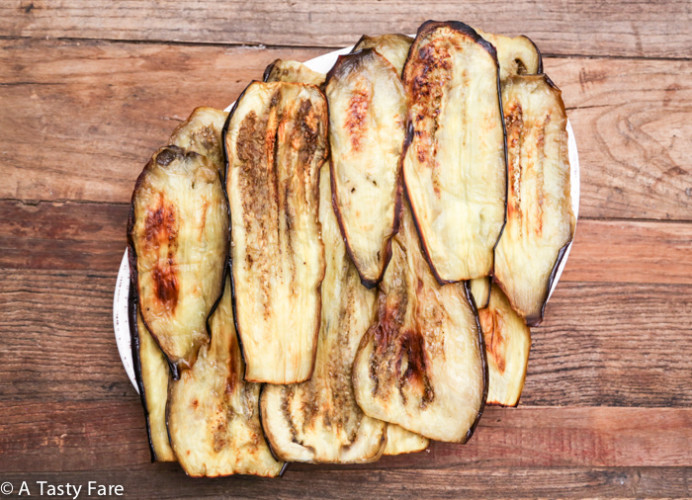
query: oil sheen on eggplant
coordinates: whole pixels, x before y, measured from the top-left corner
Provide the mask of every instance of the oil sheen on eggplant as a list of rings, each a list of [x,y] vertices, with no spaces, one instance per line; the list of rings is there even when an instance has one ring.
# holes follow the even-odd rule
[[[312,84],[318,86],[324,85],[326,74],[312,70],[304,64],[298,61],[277,59],[266,68],[263,77],[263,81],[268,82],[278,82],[299,83]]]
[[[490,300],[487,307],[478,311],[481,327],[483,332],[489,373],[489,382],[486,403],[507,406],[517,406],[523,387],[527,369],[531,342],[531,334],[523,319],[513,311],[507,299],[498,286],[493,284],[491,288]]]
[[[169,368],[165,357],[147,329],[138,311],[133,314],[137,318],[130,324],[132,337],[133,359],[140,394],[145,413],[145,417],[152,456],[152,461],[161,462],[168,462],[177,460],[170,446],[166,423],[166,418],[165,414],[168,390],[169,374]]]
[[[503,86],[503,103],[508,149],[508,183],[507,222],[495,252],[494,279],[504,291],[514,310],[526,319],[528,326],[535,326],[541,322],[554,273],[568,243],[572,240],[575,222],[571,207],[570,188],[570,170],[566,124],[567,119],[560,92],[545,75],[511,76]]]
[[[435,440],[455,442],[463,442],[469,437],[485,403],[486,368],[481,335],[474,309],[469,301],[465,283],[440,285],[432,274],[421,249],[408,204],[404,206],[400,230],[393,240],[391,261],[379,288],[377,318],[363,338],[353,365],[353,384],[357,402],[367,415],[397,424],[411,431]]]
[[[260,384],[246,383],[243,379],[244,366],[235,330],[233,318],[230,279],[226,279],[224,294],[210,320],[211,343],[201,348],[196,362],[192,368],[183,370],[178,381],[171,381],[167,413],[168,427],[172,447],[182,467],[188,475],[195,477],[211,477],[244,474],[272,477],[280,474],[283,464],[273,457],[262,432],[258,405],[260,389]]]
[[[194,109],[189,118],[175,129],[170,138],[170,143],[189,151],[193,151],[204,156],[214,164],[223,176],[225,169],[225,164],[222,143],[222,130],[228,114],[224,111],[209,107],[199,107]]]
[[[246,381],[276,383],[297,383],[309,379],[313,370],[320,316],[320,287],[325,271],[324,250],[320,235],[319,210],[319,171],[328,153],[328,119],[326,99],[317,86],[279,82],[253,82],[246,89],[236,103],[227,123],[224,136],[227,160],[227,190],[231,211],[231,263],[237,326],[247,367],[245,377]]]
[[[140,312],[147,327],[170,362],[179,366],[191,366],[200,346],[208,342],[206,321],[222,290],[224,268],[228,251],[228,209],[220,175],[216,167],[205,156],[171,145],[158,150],[138,178],[132,200],[129,230],[132,275],[136,277]]]
[[[350,378],[352,363],[361,338],[374,319],[376,298],[376,291],[367,289],[362,285],[357,271],[349,259],[330,201],[331,195],[329,167],[324,165],[320,177],[320,220],[325,248],[326,269],[321,288],[322,302],[320,330],[314,371],[310,380],[299,384],[283,385],[265,385],[261,396],[262,424],[268,440],[275,455],[286,461],[321,463],[359,463],[377,460],[382,453],[385,442],[385,422],[365,416],[355,402]]]
[[[354,47],[353,52],[355,52],[366,49],[374,49],[391,63],[396,69],[397,75],[401,75],[402,70],[408,54],[409,49],[414,39],[404,34],[385,34],[383,35],[373,36],[363,35]]]
[[[329,135],[331,150],[331,170],[333,201],[339,224],[349,252],[364,284],[372,287],[380,280],[391,255],[390,241],[397,228],[401,197],[400,168],[405,136],[406,100],[402,84],[394,68],[383,56],[370,48],[340,57],[328,76],[325,90],[329,107]]]
[[[506,172],[504,135],[499,90],[498,66],[495,49],[468,26],[457,22],[440,23],[429,21],[422,25],[410,50],[402,77],[409,101],[409,128],[410,140],[403,163],[405,185],[425,251],[436,276],[440,282],[452,282],[487,276],[492,272],[493,249],[501,232],[505,217]]]
[[[512,37],[484,32],[476,29],[478,34],[493,45],[496,49],[500,70],[500,78],[503,83],[509,77],[513,75],[530,74],[542,73],[542,57],[537,47],[532,40],[523,35]]]

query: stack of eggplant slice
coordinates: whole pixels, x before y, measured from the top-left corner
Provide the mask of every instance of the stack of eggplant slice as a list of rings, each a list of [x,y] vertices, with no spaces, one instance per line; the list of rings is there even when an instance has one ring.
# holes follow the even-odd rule
[[[189,476],[280,475],[288,462],[327,463],[365,463],[390,455],[422,451],[433,440],[464,443],[471,435],[485,404],[517,405],[525,379],[531,340],[529,326],[541,322],[554,273],[573,235],[565,109],[558,89],[542,71],[541,54],[530,39],[485,33],[458,22],[425,22],[414,39],[404,35],[363,36],[349,54],[341,57],[326,75],[295,61],[278,60],[244,90],[230,113],[199,107],[146,165],[135,186],[128,231],[131,278],[131,325],[136,372],[154,461],[178,461]]]

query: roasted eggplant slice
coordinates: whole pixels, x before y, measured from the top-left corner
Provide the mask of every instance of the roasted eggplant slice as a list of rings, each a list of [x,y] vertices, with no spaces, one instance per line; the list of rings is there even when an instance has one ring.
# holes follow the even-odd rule
[[[299,83],[312,84],[320,87],[324,83],[326,74],[314,71],[302,63],[297,61],[277,59],[266,68],[263,77],[263,81],[268,82],[278,82]]]
[[[489,376],[489,382],[486,403],[507,406],[517,406],[523,387],[527,369],[531,340],[530,331],[523,319],[513,311],[506,297],[496,285],[492,285],[490,299],[488,307],[478,311],[485,344]]]
[[[469,282],[471,295],[474,300],[477,309],[481,309],[487,307],[490,299],[490,292],[491,278],[487,277],[488,278],[478,278],[474,279]]]
[[[556,270],[567,246],[573,237],[575,222],[571,207],[570,188],[570,167],[568,155],[567,119],[560,92],[545,75],[510,77],[503,87],[503,105],[508,147],[508,179],[507,223],[495,252],[494,279],[504,291],[514,310],[527,320],[529,327],[541,323],[544,308]]]
[[[468,26],[457,22],[442,23],[429,21],[422,25],[412,46],[403,73],[403,81],[409,100],[409,127],[410,139],[403,166],[405,184],[422,242],[434,273],[440,282],[452,282],[487,276],[492,272],[493,249],[502,230],[505,216],[506,172],[504,136],[499,91],[498,67],[495,49]]]
[[[426,449],[429,445],[429,440],[421,435],[411,432],[395,424],[387,424],[386,435],[387,442],[384,451],[383,455],[398,455],[419,452]]]
[[[273,457],[263,435],[258,406],[260,385],[243,382],[244,365],[234,326],[230,279],[227,279],[224,294],[210,320],[211,343],[201,348],[196,362],[192,368],[183,370],[178,381],[171,381],[167,412],[168,428],[173,449],[182,467],[188,475],[195,477],[205,476],[212,477],[236,474],[247,474],[272,477],[279,475],[283,465]]]
[[[169,374],[169,368],[165,357],[147,329],[137,309],[136,301],[132,299],[130,320],[133,360],[141,401],[144,409],[152,460],[158,462],[169,462],[177,460],[170,446],[166,425],[166,417],[165,413],[168,390]],[[131,298],[136,297],[131,291]]]
[[[207,157],[223,176],[225,169],[222,141],[222,130],[228,114],[224,111],[208,107],[197,107],[186,121],[178,126],[171,136],[170,143],[189,151],[193,151]]]
[[[354,48],[352,52],[355,52],[366,49],[374,49],[391,63],[396,69],[397,75],[401,75],[402,70],[408,54],[409,49],[413,41],[411,37],[401,34],[384,34],[386,35],[373,36],[363,35]]]
[[[138,179],[133,196],[129,227],[131,274],[136,278],[140,312],[147,327],[170,362],[181,367],[193,364],[198,348],[208,342],[206,320],[222,292],[224,268],[228,252],[228,208],[220,175],[216,167],[204,156],[171,145],[157,151]]]
[[[380,280],[391,255],[390,240],[397,228],[401,196],[400,169],[405,136],[406,100],[401,82],[393,66],[376,51],[367,49],[340,57],[327,77],[326,94],[329,106],[329,135],[331,150],[331,167],[333,202],[346,245],[365,286],[373,286]]]
[[[442,441],[463,442],[469,437],[484,405],[487,373],[480,329],[464,283],[440,285],[432,274],[422,253],[409,208],[406,204],[399,233],[393,238],[392,259],[381,283],[378,299],[378,317],[362,339],[353,367],[353,384],[357,402],[367,415],[396,424],[429,438]]]
[[[500,68],[500,78],[503,83],[510,75],[535,74],[542,72],[542,57],[540,52],[531,39],[523,35],[512,37],[484,32],[479,30],[476,30],[479,35],[489,42],[496,48],[497,56]]]
[[[238,100],[227,122],[224,138],[228,165],[226,182],[231,211],[231,262],[237,325],[247,366],[245,380],[254,382],[293,383],[309,380],[313,369],[320,316],[320,287],[324,274],[325,264],[318,217],[319,197],[319,171],[328,153],[328,119],[326,99],[316,86],[277,82],[268,83],[252,82]]]
[[[320,177],[320,220],[325,248],[326,269],[321,288],[322,304],[320,330],[314,371],[310,380],[301,384],[264,386],[261,397],[262,425],[275,455],[287,461],[322,463],[359,463],[376,460],[381,455],[385,442],[385,423],[365,416],[355,402],[350,376],[353,360],[362,336],[375,318],[376,291],[362,287],[357,271],[349,259],[330,201],[331,195],[329,167],[324,165]]]

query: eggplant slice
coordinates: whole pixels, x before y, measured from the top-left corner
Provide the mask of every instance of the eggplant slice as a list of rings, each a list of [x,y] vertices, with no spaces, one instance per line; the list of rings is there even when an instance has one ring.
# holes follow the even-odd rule
[[[372,287],[380,280],[391,255],[390,239],[397,230],[401,199],[400,167],[405,136],[406,100],[401,82],[394,68],[383,56],[370,48],[340,57],[327,77],[326,92],[329,108],[329,135],[331,150],[331,171],[333,203],[347,247],[364,285]]]
[[[403,167],[405,184],[424,249],[439,282],[452,282],[488,276],[492,271],[493,249],[502,230],[505,217],[506,176],[505,145],[499,89],[498,66],[495,49],[467,25],[456,22],[441,23],[429,21],[422,25],[412,46],[403,73],[403,81],[409,100],[409,125],[410,143],[406,152]]]
[[[487,308],[490,299],[491,287],[491,283],[492,279],[488,277],[483,278],[477,278],[469,281],[469,285],[472,298],[477,309]]]
[[[168,391],[169,369],[166,358],[147,329],[137,309],[136,301],[132,300],[130,320],[131,342],[134,364],[138,387],[145,414],[145,418],[151,453],[153,462],[174,462],[176,458],[170,446],[166,423],[166,404]],[[131,298],[135,298],[132,291]]]
[[[508,77],[515,75],[542,73],[542,57],[540,52],[537,47],[531,39],[523,35],[512,37],[497,34],[487,33],[476,29],[478,34],[493,45],[496,49],[500,70],[500,78],[502,82],[506,81]]]
[[[429,440],[421,435],[411,432],[395,424],[387,424],[386,435],[386,444],[383,455],[398,455],[419,452],[425,450],[429,445]]]
[[[514,310],[524,317],[529,327],[541,323],[544,308],[556,270],[567,246],[573,237],[575,222],[571,207],[570,188],[570,170],[566,125],[567,119],[560,90],[544,75],[510,77],[503,87],[503,105],[508,147],[508,175],[509,179],[506,227],[495,251],[494,279],[504,291]]]
[[[397,75],[401,75],[413,38],[402,34],[383,34],[385,35],[373,36],[363,35],[353,49],[353,53],[366,49],[374,49],[392,64],[396,68]]]
[[[484,407],[487,374],[481,334],[476,315],[464,283],[440,285],[432,274],[420,247],[410,210],[406,204],[399,232],[393,240],[393,255],[380,287],[378,299],[378,317],[362,339],[353,367],[353,384],[357,402],[367,415],[393,423],[431,439],[463,443],[470,435]]]
[[[320,318],[320,287],[325,271],[324,249],[320,236],[319,209],[319,171],[328,153],[328,117],[326,100],[318,88],[311,85],[276,82],[269,83],[253,82],[246,88],[229,116],[224,137],[227,159],[227,190],[231,211],[231,263],[237,327],[247,368],[245,379],[249,381],[287,384],[305,381],[310,378],[313,368]]]
[[[263,82],[276,82],[299,83],[312,84],[318,86],[323,86],[326,75],[323,73],[314,71],[301,62],[290,60],[277,59],[266,68],[263,77]]]
[[[320,220],[326,260],[325,277],[321,285],[322,304],[320,330],[314,371],[310,380],[301,384],[264,386],[261,397],[262,426],[275,455],[286,461],[321,463],[361,463],[377,460],[382,453],[385,442],[385,423],[365,416],[355,402],[350,377],[353,360],[362,336],[375,318],[376,292],[361,285],[358,273],[349,258],[330,201],[331,196],[329,167],[324,165],[320,177]]]
[[[195,477],[213,477],[237,474],[247,474],[272,477],[280,475],[283,464],[274,458],[266,442],[262,431],[258,405],[261,385],[243,382],[244,365],[234,326],[230,279],[227,279],[223,296],[210,320],[211,343],[201,348],[196,362],[192,368],[183,370],[179,380],[171,381],[167,413],[168,429],[173,449],[182,467],[188,475]]]
[[[222,292],[224,268],[228,252],[228,208],[219,171],[205,156],[170,145],[156,152],[138,179],[133,195],[129,226],[130,262],[131,274],[136,281],[140,312],[145,324],[170,362],[177,366],[191,366],[200,346],[208,342],[207,319]]]
[[[192,113],[188,119],[176,128],[170,138],[170,143],[190,151],[206,156],[217,168],[223,177],[225,165],[222,143],[222,130],[228,114],[224,111],[209,107],[197,107]]]
[[[507,406],[516,406],[519,401],[523,387],[527,369],[531,342],[531,334],[523,319],[514,312],[505,296],[497,285],[492,285],[490,299],[488,307],[478,311],[485,344],[489,376],[489,382],[486,403]]]

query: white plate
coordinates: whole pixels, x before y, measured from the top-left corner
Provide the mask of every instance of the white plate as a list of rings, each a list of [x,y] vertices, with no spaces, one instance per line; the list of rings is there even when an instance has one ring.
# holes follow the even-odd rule
[[[130,336],[130,330],[128,309],[129,293],[129,274],[128,253],[126,249],[121,263],[117,279],[114,297],[113,318],[115,335],[120,356],[125,369],[130,380],[138,392],[138,387],[136,382],[133,363]],[[580,190],[579,162],[577,148],[571,124],[568,119],[567,125],[569,158],[571,169],[570,173],[572,208],[576,221],[578,217]],[[317,57],[305,62],[310,69],[323,73],[327,73],[335,63],[339,55],[348,54],[354,46],[350,46]],[[556,273],[548,298],[550,298],[560,278],[566,264],[572,245],[570,243]],[[225,111],[230,111],[233,103],[227,107]]]

